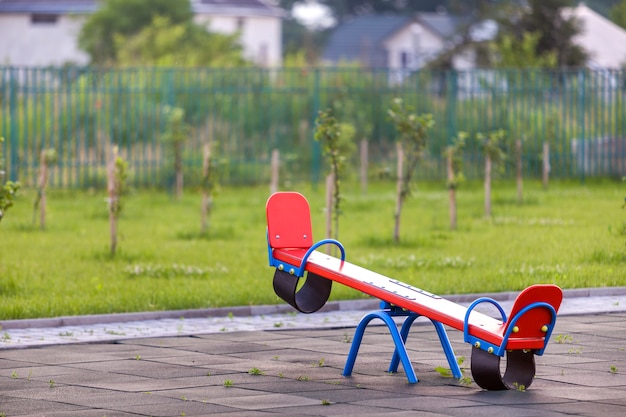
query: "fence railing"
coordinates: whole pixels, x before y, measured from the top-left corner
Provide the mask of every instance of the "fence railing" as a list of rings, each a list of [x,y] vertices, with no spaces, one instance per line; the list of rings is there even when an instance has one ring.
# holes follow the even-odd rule
[[[464,176],[474,179],[482,175],[483,155],[475,133],[504,128],[510,140],[507,151],[514,152],[513,140],[522,140],[522,160],[525,177],[541,177],[543,143],[550,144],[551,177],[582,178],[589,176],[626,176],[626,72],[606,70],[483,70],[442,72],[347,69],[167,69],[145,68],[115,70],[91,68],[30,68],[0,67],[0,135],[6,138],[4,149],[9,177],[28,184],[34,182],[41,149],[55,148],[59,160],[52,170],[51,185],[61,187],[84,187],[104,185],[106,159],[115,144],[128,162],[133,183],[138,186],[167,186],[174,181],[173,158],[163,137],[168,128],[167,109],[182,108],[187,139],[184,143],[185,184],[199,184],[202,173],[202,147],[210,141],[220,160],[220,182],[230,184],[269,183],[271,151],[281,149],[281,181],[317,181],[325,170],[319,145],[313,139],[314,122],[319,109],[333,108],[339,121],[354,126],[356,140],[369,140],[369,176],[395,172],[395,131],[386,114],[393,97],[401,97],[419,113],[432,113],[436,122],[424,161],[418,166],[418,178],[445,179],[443,150],[461,130],[469,134],[464,155]],[[512,175],[515,161],[511,155],[503,175]],[[356,174],[359,162],[355,154],[353,166]]]

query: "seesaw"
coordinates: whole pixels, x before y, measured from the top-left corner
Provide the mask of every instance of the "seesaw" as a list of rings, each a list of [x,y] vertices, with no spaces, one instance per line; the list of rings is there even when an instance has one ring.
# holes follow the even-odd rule
[[[444,325],[464,332],[464,341],[472,345],[471,370],[475,382],[486,390],[498,390],[527,388],[532,383],[535,373],[535,356],[543,354],[554,328],[558,309],[562,300],[562,291],[558,286],[546,284],[533,285],[525,289],[518,295],[508,316],[495,300],[483,296],[466,307],[420,289],[345,261],[345,251],[342,244],[332,238],[313,243],[309,204],[303,195],[295,192],[278,192],[270,196],[266,204],[269,265],[276,268],[273,283],[275,293],[300,312],[311,313],[320,309],[327,301],[331,291],[333,280],[382,300],[381,309],[365,315],[357,327],[343,373],[345,377],[351,375],[366,327],[374,319],[381,319],[388,327],[395,345],[395,349],[388,372],[396,372],[401,361],[410,384],[418,381],[407,353],[405,345],[412,324],[417,317],[422,316],[430,320],[435,327],[453,376],[460,379],[462,375],[445,329]],[[491,304],[497,309],[500,319],[475,311],[476,306],[483,303]],[[328,244],[338,246],[342,258],[338,258],[316,251],[320,246]],[[505,372],[501,374],[500,359],[507,355]],[[393,317],[405,317],[400,330]],[[306,275],[304,283],[299,282]]]

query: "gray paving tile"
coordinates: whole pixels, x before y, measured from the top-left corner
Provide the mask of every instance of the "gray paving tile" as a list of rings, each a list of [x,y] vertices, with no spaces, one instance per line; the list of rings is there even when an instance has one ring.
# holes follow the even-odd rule
[[[391,375],[386,372],[394,348],[386,326],[369,327],[351,377],[341,375],[355,327],[343,327],[346,322],[357,323],[361,315],[355,312],[344,314],[331,324],[334,312],[319,319],[290,314],[272,316],[169,320],[134,323],[107,323],[92,331],[87,327],[40,329],[18,329],[21,333],[0,344],[0,413],[7,415],[38,415],[81,416],[177,415],[288,416],[422,416],[426,417],[487,415],[526,416],[603,416],[626,415],[626,366],[622,366],[626,357],[626,312],[591,313],[588,307],[616,310],[626,302],[609,296],[601,299],[569,300],[545,355],[537,358],[537,377],[527,391],[489,392],[437,374],[435,367],[448,365],[432,327],[429,323],[417,323],[412,330],[406,345],[420,383],[408,385],[404,371]],[[449,330],[451,342],[458,356],[465,356],[464,372],[468,377],[470,347],[464,343],[460,332]],[[222,331],[223,327],[259,328],[253,331]],[[566,310],[575,308],[587,315],[568,315]],[[250,375],[251,368],[259,368],[264,375]],[[233,387],[224,387],[225,380],[232,381]],[[282,321],[280,328],[272,324]]]

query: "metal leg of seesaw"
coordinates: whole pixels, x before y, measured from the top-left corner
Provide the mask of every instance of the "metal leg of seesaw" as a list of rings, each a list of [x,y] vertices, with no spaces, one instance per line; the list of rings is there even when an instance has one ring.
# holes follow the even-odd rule
[[[462,378],[462,374],[450,342],[446,331],[442,323],[431,319],[429,319],[435,328],[437,333],[443,350],[449,365],[449,367],[453,376],[458,379]],[[404,343],[406,343],[411,326],[415,320],[419,315],[415,313],[408,313],[407,318],[404,322],[401,329],[401,336]],[[399,364],[399,354],[397,348],[392,358],[389,369],[389,372],[396,372]]]
[[[352,372],[364,334],[366,327],[373,319],[378,318],[382,320],[387,326],[389,330],[395,346],[395,356],[397,352],[398,360],[402,364],[409,383],[414,383],[419,382],[417,378],[409,358],[404,343],[407,338],[401,335],[390,311],[381,310],[369,313],[362,318],[356,329],[350,350],[343,373],[344,376],[350,376]],[[408,328],[405,333],[408,334]],[[415,320],[413,317],[411,322]]]

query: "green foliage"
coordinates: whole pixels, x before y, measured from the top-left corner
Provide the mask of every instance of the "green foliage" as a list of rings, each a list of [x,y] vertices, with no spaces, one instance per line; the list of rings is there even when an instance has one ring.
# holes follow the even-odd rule
[[[118,59],[118,50],[119,44],[115,40],[120,37],[128,37],[138,33],[152,24],[156,16],[166,18],[172,25],[185,24],[192,24],[193,14],[190,1],[186,0],[173,1],[169,0],[104,0],[97,11],[91,14],[81,29],[79,36],[79,46],[90,55],[92,64],[103,65],[110,65],[116,63]]]
[[[447,155],[451,156],[452,162],[452,166],[453,178],[448,180],[448,184],[447,185],[449,189],[456,189],[465,179],[462,171],[463,163],[463,149],[465,146],[465,141],[468,136],[467,132],[459,132],[456,137],[452,139],[452,144],[446,148]]]
[[[330,167],[330,172],[333,176],[333,214],[335,222],[335,238],[338,238],[338,220],[341,213],[341,204],[342,200],[341,187],[341,183],[346,166],[349,158],[356,148],[353,140],[355,131],[353,125],[339,123],[333,115],[333,111],[329,108],[328,110],[319,112],[315,124],[316,127],[314,136],[315,140],[321,143],[323,152]]]
[[[429,136],[429,132],[435,124],[432,114],[425,114],[419,115],[415,114],[412,106],[405,104],[402,98],[397,97],[392,100],[390,107],[387,112],[389,119],[394,123],[398,136],[399,141],[403,144],[404,156],[407,162],[404,167],[403,178],[403,185],[400,196],[403,200],[410,194],[410,186],[411,180],[416,170],[419,159],[423,156]]]
[[[483,152],[490,157],[493,164],[495,166],[502,170],[503,168],[503,164],[507,158],[507,155],[504,149],[506,145],[506,131],[499,129],[490,132],[486,135],[480,132],[476,134],[476,139],[482,144]]]
[[[574,67],[583,65],[587,58],[586,52],[579,46],[573,42],[574,37],[583,30],[575,17],[567,17],[563,12],[563,8],[575,6],[575,2],[571,0],[529,0],[526,4],[520,5],[516,13],[520,13],[520,19],[512,19],[508,16],[500,21],[504,24],[504,30],[513,33],[536,33],[540,33],[536,48],[536,56],[541,57],[553,52],[556,56],[556,64],[560,67]]]
[[[165,106],[163,110],[163,114],[165,121],[165,129],[161,136],[161,140],[164,142],[175,146],[181,144],[188,139],[190,131],[189,127],[185,122],[185,112],[182,108],[170,106]]]
[[[128,193],[128,187],[127,183],[128,173],[128,164],[121,156],[117,156],[114,162],[114,169],[113,194],[115,197],[111,199],[109,208],[114,217],[118,219],[124,207],[124,201],[123,197]]]
[[[538,44],[541,36],[540,32],[529,33],[525,31],[520,39],[511,34],[503,34],[497,41],[490,44],[490,48],[493,55],[494,65],[497,68],[555,68],[557,65],[557,55],[555,51],[545,51],[541,53],[538,50]]]
[[[48,148],[44,150],[44,159],[46,164],[50,166],[56,164],[58,160],[58,155],[57,151],[53,148]]]
[[[0,137],[0,223],[5,215],[8,209],[12,207],[17,193],[20,187],[20,183],[9,180],[5,182],[4,157],[2,151],[2,145],[4,141],[4,137]]]
[[[173,25],[168,18],[156,16],[150,24],[136,33],[128,35],[115,34],[115,40],[117,55],[118,65],[131,67],[142,66],[171,67],[221,67],[244,66],[246,62],[242,56],[242,49],[238,39],[238,34],[232,35],[226,35],[210,32],[200,25],[185,22]]]
[[[614,4],[611,8],[609,12],[609,18],[616,24],[625,29],[626,29],[626,0],[622,0],[621,2]]]

